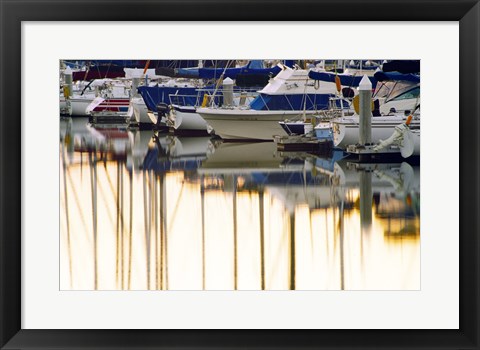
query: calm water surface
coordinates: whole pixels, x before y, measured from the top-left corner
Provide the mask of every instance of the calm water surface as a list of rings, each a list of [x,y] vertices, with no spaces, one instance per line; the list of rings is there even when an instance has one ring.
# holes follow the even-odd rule
[[[420,191],[419,168],[406,163],[361,165],[342,159],[337,152],[323,156],[279,153],[273,143],[221,143],[206,137],[178,137],[162,134],[155,137],[153,131],[133,131],[117,127],[91,127],[84,118],[62,119],[60,139],[61,269],[60,288],[65,290],[420,290]]]

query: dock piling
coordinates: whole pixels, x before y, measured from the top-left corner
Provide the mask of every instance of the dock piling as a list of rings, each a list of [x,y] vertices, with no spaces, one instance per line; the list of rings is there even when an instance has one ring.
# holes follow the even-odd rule
[[[68,65],[64,72],[64,96],[67,100],[68,99],[72,96],[73,82],[73,73]]]
[[[222,85],[223,83],[223,99],[224,105],[228,107],[232,107],[234,105],[233,100],[233,80],[227,77],[227,78],[223,80]]]
[[[372,84],[367,76],[368,75],[364,75],[359,85],[359,145],[369,145],[371,142],[371,123],[372,113],[371,109],[372,91]]]

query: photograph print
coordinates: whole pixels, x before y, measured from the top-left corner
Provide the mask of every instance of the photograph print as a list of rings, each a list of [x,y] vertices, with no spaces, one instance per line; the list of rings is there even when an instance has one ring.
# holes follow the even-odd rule
[[[420,60],[352,59],[266,59],[96,60],[81,58],[66,58],[59,61],[60,282],[59,290],[246,291],[326,290],[345,291],[370,290],[420,290]]]

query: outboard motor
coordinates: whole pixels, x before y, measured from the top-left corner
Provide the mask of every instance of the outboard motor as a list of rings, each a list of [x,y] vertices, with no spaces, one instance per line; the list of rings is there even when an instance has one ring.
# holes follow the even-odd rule
[[[156,106],[159,117],[162,116],[166,116],[169,110],[169,108],[168,104],[162,102],[162,103],[157,104],[157,106]]]
[[[166,121],[170,108],[168,104],[162,102],[156,105],[158,115],[157,122],[157,126],[161,126],[161,125],[166,123]]]

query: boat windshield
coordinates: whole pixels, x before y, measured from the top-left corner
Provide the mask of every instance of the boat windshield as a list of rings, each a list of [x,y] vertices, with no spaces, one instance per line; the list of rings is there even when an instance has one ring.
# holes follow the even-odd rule
[[[388,95],[393,88],[395,84],[395,82],[391,81],[385,81],[381,82],[377,82],[377,84],[373,97],[380,98],[382,98],[388,96]]]
[[[410,99],[415,99],[419,97],[420,95],[420,87],[418,86],[403,92],[401,94],[397,94],[396,96],[392,98],[387,100],[387,102],[390,101],[395,100],[395,101],[399,100]]]
[[[388,101],[393,99],[411,89],[417,85],[411,82],[403,81],[384,81],[382,82],[378,82],[373,97],[378,98],[384,98]]]

